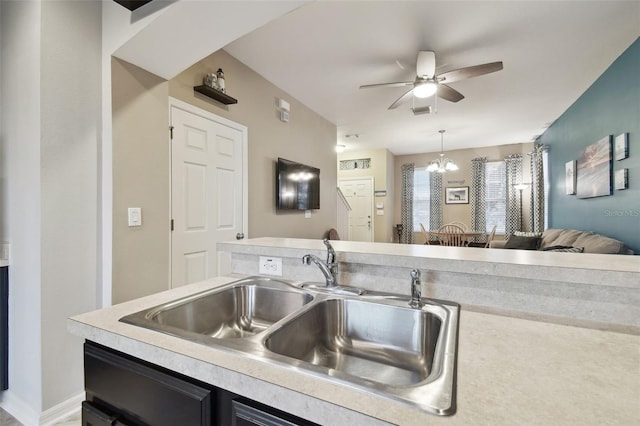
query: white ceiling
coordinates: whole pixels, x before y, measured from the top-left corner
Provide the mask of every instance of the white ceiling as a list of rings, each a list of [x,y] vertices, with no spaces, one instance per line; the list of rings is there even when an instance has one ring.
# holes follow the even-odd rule
[[[640,1],[381,1],[318,1],[303,6],[228,44],[224,50],[337,126],[338,140],[352,150],[386,148],[396,155],[438,151],[440,147],[439,129],[445,129],[445,150],[526,142],[530,142],[571,105],[640,34]],[[419,50],[436,51],[437,74],[459,68],[495,61],[504,61],[503,71],[450,84],[466,97],[456,104],[441,100],[437,102],[437,114],[413,115],[410,101],[393,111],[386,108],[407,89],[401,88],[358,89],[364,84],[414,80],[416,55]],[[344,138],[348,134],[359,134],[359,138]],[[296,110],[291,110],[291,120],[295,120]],[[433,104],[433,99],[416,105]]]

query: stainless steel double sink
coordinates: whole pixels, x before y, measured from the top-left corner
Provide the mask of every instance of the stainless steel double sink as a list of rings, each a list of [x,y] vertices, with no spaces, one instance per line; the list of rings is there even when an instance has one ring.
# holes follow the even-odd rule
[[[123,317],[121,321],[207,345],[239,351],[262,361],[288,368],[408,404],[437,415],[449,415],[455,413],[455,378],[459,306],[455,303],[425,299],[422,308],[409,308],[409,298],[390,294],[372,293],[352,296],[300,288],[284,281],[260,277],[251,277]]]

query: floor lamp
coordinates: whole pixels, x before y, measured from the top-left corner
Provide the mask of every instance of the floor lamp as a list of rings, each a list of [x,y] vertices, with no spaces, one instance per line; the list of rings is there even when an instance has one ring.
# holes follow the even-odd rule
[[[521,228],[523,228],[523,190],[527,188],[528,188],[528,184],[524,183],[514,184],[514,188],[520,192],[520,197],[519,204],[520,202],[519,223],[519,230],[521,231],[525,231]]]

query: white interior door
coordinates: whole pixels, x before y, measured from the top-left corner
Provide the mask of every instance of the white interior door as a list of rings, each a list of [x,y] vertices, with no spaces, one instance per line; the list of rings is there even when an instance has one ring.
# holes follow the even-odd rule
[[[349,241],[373,241],[374,229],[373,204],[373,177],[369,178],[345,179],[340,179],[339,186],[344,195],[351,207],[349,214]]]
[[[244,154],[247,128],[190,106],[183,108],[172,104],[170,110],[172,133],[172,158],[171,207],[172,221],[171,254],[171,286],[176,287],[219,275],[220,261],[216,248],[217,242],[228,241],[242,236],[246,222],[245,217],[246,203],[244,177]]]

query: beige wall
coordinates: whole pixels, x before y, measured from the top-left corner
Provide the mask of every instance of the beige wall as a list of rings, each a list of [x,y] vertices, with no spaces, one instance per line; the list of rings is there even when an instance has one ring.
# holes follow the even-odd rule
[[[169,289],[170,197],[170,142],[168,126],[168,82],[148,72],[126,62],[112,59],[113,160],[113,278],[112,299],[114,304],[164,290]],[[127,207],[141,207],[143,225],[139,227],[127,227]]]
[[[443,177],[443,187],[471,186],[471,159],[479,157],[487,157],[487,161],[499,161],[512,154],[523,154],[523,181],[529,182],[529,157],[525,154],[533,150],[533,143],[524,143],[458,150],[446,151],[445,156],[453,161],[460,167],[458,171],[446,172]],[[419,167],[425,166],[438,157],[438,153],[428,153],[426,154],[405,155],[395,157],[395,223],[400,223],[401,217],[401,170],[403,164],[413,163]],[[471,219],[471,204],[445,204],[443,199],[443,223],[458,221],[470,225]],[[414,243],[422,243],[424,239],[420,233],[414,233]],[[528,200],[525,193],[523,211],[528,209]]]
[[[336,142],[336,127],[272,84],[221,49],[183,72],[169,82],[169,95],[248,127],[249,150],[249,199],[248,236],[253,237],[271,236],[309,238],[322,238],[329,228],[336,227],[336,154],[334,150]],[[275,211],[275,162],[279,156],[316,167],[321,170],[321,197],[319,210],[313,210],[311,218],[305,219],[303,211]],[[227,94],[238,100],[238,104],[225,106],[193,92],[193,87],[202,84],[202,77],[208,72],[216,71],[220,67],[225,73]],[[291,106],[289,123],[280,121],[277,106],[277,98],[285,99]]]
[[[170,151],[168,98],[171,96],[248,127],[249,202],[248,227],[244,234],[251,237],[270,236],[308,238],[322,238],[329,228],[336,227],[336,127],[223,51],[219,51],[201,61],[168,82],[131,64],[116,59],[112,61],[113,147],[113,304],[161,291],[169,288],[170,240]],[[275,210],[275,161],[279,156],[314,166],[321,170],[321,209],[312,211],[311,218],[305,219],[303,211],[281,212]],[[239,100],[238,104],[225,106],[194,92],[193,87],[201,84],[203,75],[220,67],[226,72],[227,94]],[[127,207],[142,207],[143,227],[127,227]],[[291,104],[290,122],[280,122],[276,106],[277,98],[282,98]]]
[[[374,203],[379,202],[384,202],[384,215],[380,216],[376,215],[376,210],[374,205],[374,242],[391,242],[394,234],[392,228],[394,213],[393,195],[394,191],[393,181],[394,175],[394,157],[387,149],[377,149],[379,150],[356,151],[352,152],[346,151],[338,155],[338,179],[344,179],[366,177],[374,177],[374,191],[387,191],[386,196],[378,197],[374,197]],[[339,170],[339,162],[345,160],[363,159],[366,158],[371,158],[371,168],[367,169]]]

